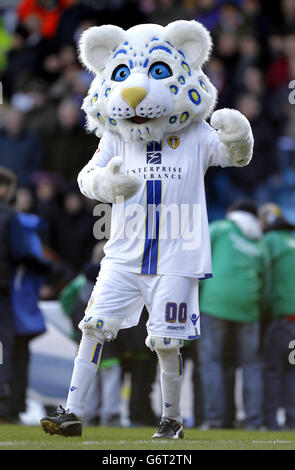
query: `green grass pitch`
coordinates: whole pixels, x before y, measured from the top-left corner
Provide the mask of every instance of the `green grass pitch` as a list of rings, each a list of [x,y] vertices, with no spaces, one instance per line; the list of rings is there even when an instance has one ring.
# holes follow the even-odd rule
[[[0,425],[0,450],[139,450],[214,450],[295,450],[295,432],[275,432],[220,430],[203,431],[196,429],[185,429],[185,440],[171,440],[159,441],[150,439],[155,429],[151,428],[121,428],[99,427],[84,427],[82,438],[65,438],[57,435],[53,436],[45,434],[38,426],[28,426]]]

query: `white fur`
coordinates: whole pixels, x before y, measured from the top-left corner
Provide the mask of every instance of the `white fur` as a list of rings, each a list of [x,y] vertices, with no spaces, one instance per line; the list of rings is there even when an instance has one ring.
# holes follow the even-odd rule
[[[92,72],[97,73],[101,71],[104,67],[112,51],[124,38],[124,31],[119,27],[112,25],[104,25],[99,27],[93,27],[86,30],[82,35],[79,44],[80,54],[80,58],[84,65]]]
[[[125,200],[129,198],[135,194],[139,188],[140,182],[138,178],[128,175],[121,174],[120,171],[123,161],[121,157],[113,157],[105,168],[96,168],[89,172],[87,178],[82,178],[81,172],[78,177],[78,180],[80,188],[83,194],[93,199],[96,199],[102,202],[115,203],[118,197],[124,197]]]
[[[83,63],[97,74],[83,103],[83,108],[87,115],[88,129],[100,137],[106,129],[121,134],[126,141],[159,141],[165,132],[176,132],[194,121],[200,121],[208,117],[214,109],[216,98],[216,89],[200,68],[209,56],[212,44],[209,32],[199,22],[179,20],[165,27],[148,24],[138,25],[126,31],[111,25],[91,28],[82,34],[80,42],[80,56]],[[130,107],[121,94],[122,90],[136,86],[145,87],[146,95],[135,108]],[[172,69],[172,76],[159,80],[154,79],[149,73],[150,66],[157,62],[164,62]],[[121,64],[127,65],[131,72],[127,79],[121,82],[115,81],[112,77],[114,70]],[[131,121],[134,116],[146,117],[149,121],[139,124]],[[192,90],[197,100],[191,98]]]
[[[195,67],[201,67],[208,59],[210,55],[212,47],[212,40],[209,31],[200,23],[193,21],[180,20],[169,24],[165,29],[165,38],[175,45],[177,47],[182,49],[188,59],[193,65]]]
[[[226,109],[218,110],[213,113],[210,122],[213,127],[218,130],[218,135],[220,140],[223,144],[225,154],[230,162],[235,166],[244,166],[248,164],[252,158],[254,141],[250,124],[246,117],[236,110],[224,108]]]

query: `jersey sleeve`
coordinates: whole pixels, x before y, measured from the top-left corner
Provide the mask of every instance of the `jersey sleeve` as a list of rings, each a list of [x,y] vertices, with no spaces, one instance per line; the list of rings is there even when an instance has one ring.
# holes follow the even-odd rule
[[[217,131],[211,127],[207,122],[202,123],[200,136],[203,147],[204,168],[205,172],[211,166],[216,166],[227,167],[234,165],[229,161],[224,152],[222,142],[219,140]]]
[[[84,195],[92,199],[93,197],[92,191],[89,189],[93,187],[92,181],[95,177],[100,168],[106,167],[109,162],[115,155],[115,145],[113,136],[109,132],[105,132],[103,136],[100,141],[99,145],[96,151],[93,156],[80,172],[77,179],[80,190]]]

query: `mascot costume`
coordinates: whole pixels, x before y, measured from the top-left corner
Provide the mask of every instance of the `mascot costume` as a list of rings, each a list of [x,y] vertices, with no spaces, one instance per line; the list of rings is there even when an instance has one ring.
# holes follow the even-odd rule
[[[55,417],[46,416],[40,421],[44,430],[50,434],[81,435],[83,417],[88,391],[97,371],[104,342],[115,338],[120,328],[127,328],[137,324],[144,304],[149,312],[146,345],[157,353],[160,363],[163,412],[159,427],[153,438],[175,439],[184,437],[180,407],[180,392],[183,369],[180,349],[184,340],[196,339],[200,334],[198,299],[198,280],[211,276],[211,252],[204,186],[204,175],[209,166],[246,166],[252,158],[253,138],[249,122],[239,111],[230,109],[217,110],[211,115],[210,125],[205,121],[213,112],[216,101],[216,90],[201,68],[210,56],[212,44],[209,32],[199,22],[179,20],[164,27],[154,24],[137,25],[126,31],[112,24],[90,28],[82,34],[80,42],[80,59],[95,76],[83,106],[87,115],[88,129],[101,138],[97,151],[77,177],[81,192],[89,198],[112,204],[111,236],[105,247],[105,257],[84,317],[79,326],[83,333],[70,384],[66,411],[59,406]]]

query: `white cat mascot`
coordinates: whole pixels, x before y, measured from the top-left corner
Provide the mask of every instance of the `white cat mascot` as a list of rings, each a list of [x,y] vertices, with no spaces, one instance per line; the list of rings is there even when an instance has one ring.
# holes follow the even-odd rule
[[[96,75],[83,105],[88,121],[88,128],[101,138],[97,152],[78,176],[78,182],[82,193],[92,199],[113,204],[111,236],[106,246],[101,270],[86,311],[86,315],[79,325],[83,334],[72,377],[66,410],[60,408],[55,417],[45,417],[40,421],[46,432],[68,435],[81,435],[83,417],[88,389],[97,371],[104,342],[115,338],[119,329],[137,325],[144,304],[149,312],[147,346],[157,353],[160,361],[163,413],[159,428],[152,438],[176,439],[184,437],[180,409],[180,393],[182,374],[182,362],[179,350],[185,339],[196,339],[200,333],[198,301],[198,280],[211,276],[211,255],[204,186],[204,174],[209,166],[245,166],[252,158],[253,139],[249,121],[236,110],[226,109],[215,111],[211,117],[211,127],[205,120],[213,111],[216,101],[216,90],[202,70],[202,66],[208,60],[212,45],[209,32],[198,22],[179,20],[164,27],[152,24],[138,25],[126,31],[116,26],[108,25],[90,28],[83,33],[80,42],[80,56],[83,64]]]

